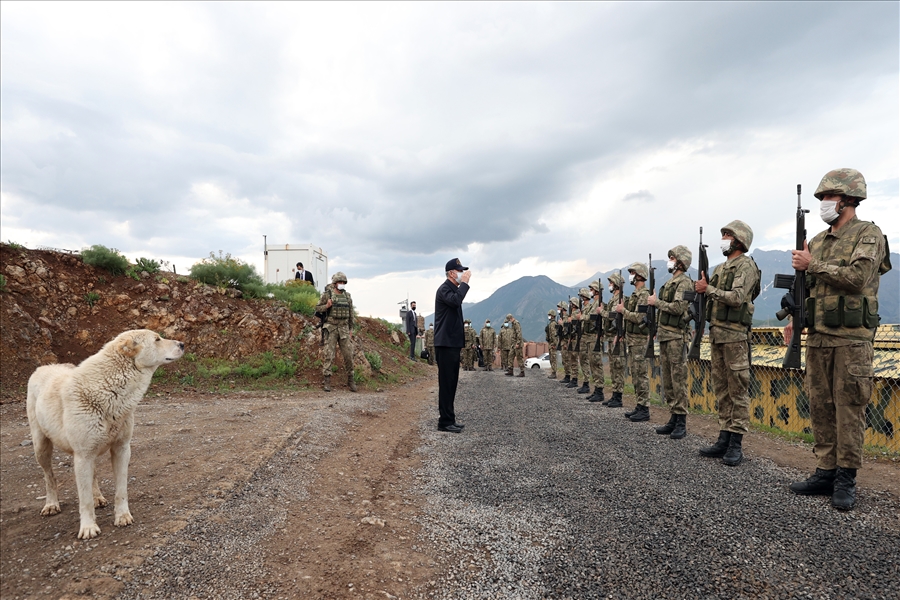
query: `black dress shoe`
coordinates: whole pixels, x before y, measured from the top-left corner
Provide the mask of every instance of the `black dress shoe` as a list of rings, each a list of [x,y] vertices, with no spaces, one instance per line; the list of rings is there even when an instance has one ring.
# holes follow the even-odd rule
[[[462,429],[466,426],[464,424],[456,423],[453,424],[453,425],[458,428]]]
[[[457,425],[453,424],[445,427],[438,426],[438,431],[457,433],[462,432],[462,428]]]

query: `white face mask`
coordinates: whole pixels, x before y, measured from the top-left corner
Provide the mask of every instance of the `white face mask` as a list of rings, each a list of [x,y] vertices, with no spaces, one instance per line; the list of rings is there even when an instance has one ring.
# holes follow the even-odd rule
[[[468,328],[469,326],[469,324],[467,323],[463,325],[465,326],[463,327]]]
[[[673,259],[669,259],[667,263],[667,269],[669,273],[670,273],[674,272],[676,264],[676,261]]]
[[[732,253],[732,248],[733,240],[723,239],[720,242],[720,248],[724,256],[726,256]]]
[[[837,208],[839,201],[820,201],[820,217],[826,224],[830,225],[837,221],[841,214],[837,210]]]
[[[615,286],[611,284],[608,287],[608,289],[610,293],[614,293],[615,291]]]
[[[345,288],[345,284],[341,283],[337,283],[339,284],[336,284],[337,289],[343,291]]]
[[[487,322],[485,325],[485,327],[490,328],[491,326],[490,322]]]
[[[461,283],[461,280],[463,272],[461,271],[454,271],[454,277],[457,283]]]
[[[629,277],[629,282],[632,286],[633,285],[636,283],[636,278],[637,278],[636,274],[630,274]]]

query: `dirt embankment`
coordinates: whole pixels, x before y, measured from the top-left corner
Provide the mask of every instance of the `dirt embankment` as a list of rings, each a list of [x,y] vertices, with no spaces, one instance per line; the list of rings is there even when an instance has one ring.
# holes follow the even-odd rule
[[[0,321],[3,327],[0,342],[0,402],[24,401],[26,382],[35,368],[46,363],[78,363],[99,350],[103,344],[127,329],[147,328],[186,343],[186,351],[193,357],[235,362],[266,352],[288,356],[296,368],[296,381],[311,386],[321,381],[321,356],[316,319],[297,314],[280,302],[242,299],[239,291],[212,287],[169,272],[142,275],[138,281],[128,276],[114,276],[104,270],[84,264],[78,255],[42,250],[33,250],[2,244],[0,248],[0,271],[7,281],[0,295]],[[383,322],[361,317],[353,364],[363,379],[373,385],[407,380],[409,376],[425,371],[423,367],[405,364],[401,337],[393,336]],[[374,374],[363,353],[376,350],[383,358],[381,371]],[[190,370],[186,360],[171,369],[161,370],[160,375]],[[341,369],[336,379],[344,384],[346,373],[339,355],[335,362]]]

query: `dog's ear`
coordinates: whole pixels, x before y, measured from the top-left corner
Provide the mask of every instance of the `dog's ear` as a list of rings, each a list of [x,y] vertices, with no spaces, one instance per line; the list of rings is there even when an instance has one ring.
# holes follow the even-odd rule
[[[140,345],[136,339],[132,336],[127,336],[119,341],[117,348],[120,354],[129,358],[134,358],[139,352]]]

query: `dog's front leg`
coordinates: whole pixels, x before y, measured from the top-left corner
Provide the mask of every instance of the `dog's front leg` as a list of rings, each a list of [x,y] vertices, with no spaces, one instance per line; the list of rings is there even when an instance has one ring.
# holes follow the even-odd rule
[[[45,516],[59,514],[60,508],[58,497],[58,485],[52,467],[52,459],[53,443],[38,429],[32,427],[32,436],[35,454],[37,461],[43,470],[46,490],[46,498],[45,505],[41,511],[41,515]]]
[[[128,467],[130,460],[130,443],[126,443],[119,445],[113,445],[111,449],[111,459],[115,482],[115,519],[114,524],[117,526],[126,526],[132,524],[134,520],[129,510],[127,489]]]
[[[74,456],[74,469],[79,502],[80,520],[80,527],[77,539],[88,539],[96,537],[100,534],[100,529],[96,522],[95,516],[93,492],[94,468],[94,459],[85,457],[76,452]]]

